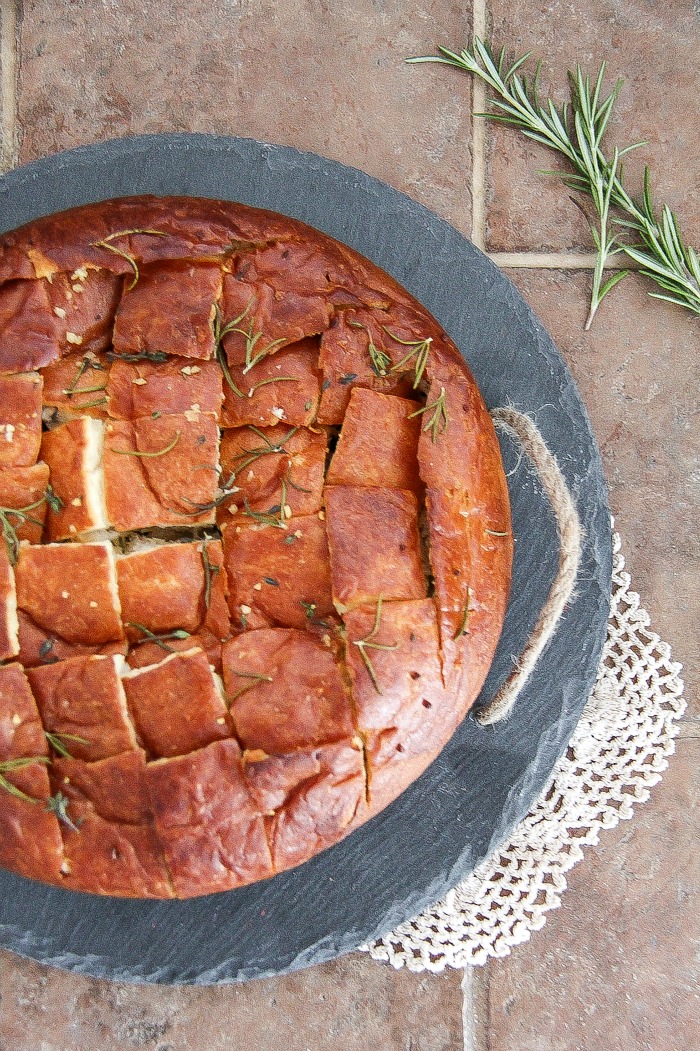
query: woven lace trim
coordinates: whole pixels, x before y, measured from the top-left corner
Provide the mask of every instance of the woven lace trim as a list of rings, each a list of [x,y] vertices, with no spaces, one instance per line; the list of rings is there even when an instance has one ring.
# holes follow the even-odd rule
[[[614,533],[612,595],[608,632],[597,680],[567,750],[554,769],[550,783],[532,810],[501,847],[441,901],[379,940],[360,947],[374,958],[414,971],[442,971],[447,965],[458,968],[486,963],[489,957],[503,957],[545,925],[547,911],[558,907],[567,884],[565,874],[583,858],[583,846],[599,843],[599,832],[633,816],[633,805],[647,801],[650,788],[659,782],[673,751],[678,721],[685,710],[680,664],[672,660],[670,647],[650,630],[650,619],[630,585],[630,576],[625,571],[619,536]]]

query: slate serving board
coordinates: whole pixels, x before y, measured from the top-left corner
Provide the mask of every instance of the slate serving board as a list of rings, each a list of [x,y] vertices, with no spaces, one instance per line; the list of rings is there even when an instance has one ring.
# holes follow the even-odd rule
[[[557,349],[512,284],[468,241],[446,223],[399,192],[358,171],[314,155],[250,140],[172,134],[119,140],[81,148],[36,162],[0,178],[0,232],[42,215],[106,198],[145,193],[218,197],[276,210],[309,223],[360,251],[395,277],[433,313],[467,358],[490,408],[507,404],[531,415],[557,458],[573,494],[584,529],[584,550],[575,596],[509,720],[485,729],[468,717],[429,770],[388,809],[342,843],[295,870],[253,887],[185,902],[147,902],[100,898],[53,888],[0,871],[0,945],[34,959],[88,975],[135,982],[219,984],[280,973],[327,960],[389,930],[439,898],[497,846],[528,811],[569,740],[594,681],[606,629],[611,579],[610,520],[600,459],[584,406]],[[487,701],[507,675],[538,615],[556,570],[559,544],[553,515],[529,465],[506,440],[503,449],[513,509],[515,556],[513,586],[503,637],[479,704]]]

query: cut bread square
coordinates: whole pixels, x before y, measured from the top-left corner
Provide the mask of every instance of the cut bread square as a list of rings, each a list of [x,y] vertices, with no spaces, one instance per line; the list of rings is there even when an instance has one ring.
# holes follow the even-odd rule
[[[181,631],[193,635],[202,630],[222,640],[229,634],[229,615],[227,601],[227,582],[221,540],[208,540],[185,543],[160,544],[145,551],[137,551],[117,558],[116,568],[122,614],[127,636],[131,642],[146,642],[150,633],[158,635]]]
[[[66,799],[66,812],[69,824],[64,824],[65,860],[63,868],[63,885],[71,889],[141,898],[174,896],[164,856],[152,827],[149,800],[145,784],[145,761],[142,751],[131,751],[90,763],[75,759],[57,759],[52,766],[52,788]]]
[[[43,395],[44,405],[56,409],[55,422],[64,422],[80,414],[106,419],[108,398],[107,385],[111,366],[108,354],[77,351],[62,357],[42,370],[44,384]]]
[[[342,612],[351,607],[370,602],[376,603],[380,596],[386,599],[417,599],[426,597],[427,586],[422,564],[418,522],[418,503],[414,493],[393,489],[329,486],[325,491],[328,536],[334,599],[337,608]]]
[[[20,544],[19,558],[15,570],[18,608],[36,625],[52,637],[57,637],[70,643],[94,646],[121,641],[124,636],[121,620],[113,549],[109,543],[89,543],[78,545],[50,544],[38,546]]]
[[[319,343],[317,338],[308,338],[281,348],[272,355],[266,355],[247,373],[245,364],[233,363],[228,367],[224,389],[225,399],[222,417],[222,427],[236,427],[251,424],[261,427],[274,426],[280,422],[289,426],[309,426],[314,420],[317,412],[322,377],[318,368]]]
[[[447,740],[464,714],[454,704],[443,685],[436,608],[432,599],[406,602],[402,601],[383,602],[379,609],[375,606],[360,606],[345,615],[347,634],[347,660],[352,683],[352,694],[359,728],[367,742],[371,773],[370,788],[374,799],[380,791],[383,766],[393,768],[396,762],[410,761],[412,757],[432,755],[436,740]]]
[[[42,418],[42,378],[37,372],[8,376],[0,375],[0,469],[32,466],[38,458],[41,442]]]
[[[212,358],[215,352],[214,329],[215,306],[221,291],[221,272],[219,266],[170,261],[141,267],[138,282],[124,292],[116,313],[113,335],[114,352],[116,356],[153,355],[169,355],[204,360]]]
[[[337,312],[330,327],[322,336],[319,363],[323,376],[323,388],[318,415],[319,424],[342,425],[353,387],[363,387],[389,394],[411,397],[413,375],[407,372],[394,370],[392,363],[400,361],[402,347],[388,335],[384,326],[374,313],[358,309]],[[391,322],[387,316],[387,325]]]
[[[49,468],[46,463],[40,462],[30,466],[5,470],[0,469],[0,509],[5,520],[5,545],[12,558],[16,558],[16,543],[23,540],[38,544],[41,540],[49,507],[46,497],[49,480]]]
[[[57,754],[91,762],[137,748],[137,740],[129,714],[120,674],[123,657],[81,656],[28,670],[28,676],[45,728],[52,736],[51,742]]]
[[[17,658],[26,668],[30,668],[58,662],[79,656],[91,656],[96,655],[113,656],[117,655],[126,656],[128,649],[127,638],[103,643],[89,643],[65,640],[49,627],[45,628],[35,623],[27,613],[19,608],[17,612],[19,641],[20,648]]]
[[[301,291],[288,288],[276,290],[264,281],[241,279],[240,273],[236,276],[225,274],[220,311],[223,345],[229,365],[247,368],[255,357],[277,353],[282,345],[294,343],[325,331],[330,323],[331,309],[324,297],[311,291]]]
[[[61,882],[65,862],[63,843],[57,818],[49,809],[51,790],[46,764],[32,762],[10,770],[5,768],[0,775],[0,866],[33,879],[53,883]]]
[[[4,545],[0,544],[0,660],[5,660],[17,656],[20,650],[16,587],[13,569],[8,552]]]
[[[223,491],[232,495],[220,503],[217,514],[218,522],[227,522],[236,507],[279,517],[314,514],[321,510],[328,437],[325,427],[316,431],[280,426],[268,428],[245,427],[223,432],[221,442],[221,484]]]
[[[144,417],[172,414],[187,414],[193,421],[202,413],[213,416],[219,422],[224,397],[222,372],[217,361],[202,361],[196,364],[177,358],[169,358],[164,362],[114,360],[109,375],[107,389],[110,416],[116,419],[133,420]]]
[[[253,798],[268,816],[266,820],[273,859],[276,871],[282,871],[300,863],[336,842],[361,820],[365,806],[365,773],[362,744],[358,738],[300,753],[268,756],[261,752],[244,752],[244,771]]]
[[[176,893],[181,897],[211,893],[270,876],[273,871],[263,820],[247,789],[242,770],[239,746],[233,739],[217,742],[190,754],[148,763],[146,781],[150,796],[156,831],[163,848]]]
[[[166,526],[188,527],[213,523],[219,471],[219,431],[214,418],[203,414],[193,421],[181,414],[125,421],[111,420],[105,424],[104,468],[107,514],[112,525],[118,532]]]
[[[273,628],[244,633],[224,643],[222,654],[224,688],[238,739],[246,749],[260,749],[269,753],[287,752],[299,748],[315,747],[328,742],[353,736],[354,728],[351,702],[333,653],[320,639],[308,633],[291,629]]]
[[[57,359],[64,349],[63,339],[65,332],[62,321],[53,311],[51,299],[51,286],[48,280],[16,280],[7,282],[0,287],[0,344],[2,348],[2,362],[0,372],[5,373],[29,372],[42,367]]]
[[[224,557],[229,586],[229,606],[234,624],[240,628],[253,628],[275,624],[302,629],[309,628],[320,632],[327,631],[336,621],[331,592],[331,582],[325,524],[317,515],[287,519],[286,529],[252,523],[231,524],[223,532]]]
[[[48,757],[48,746],[38,708],[27,677],[21,665],[17,663],[0,666],[0,762],[25,757],[39,756]]]
[[[104,426],[101,421],[84,415],[44,433],[42,443],[42,455],[49,468],[52,489],[61,506],[52,507],[46,522],[46,537],[52,542],[68,539],[76,539],[87,533],[109,528],[105,498],[103,462]]]
[[[212,672],[206,655],[200,648],[169,654],[158,664],[137,669],[130,669],[125,672],[123,681],[128,703],[142,743],[152,757],[167,757],[185,754],[219,739],[231,737],[232,729],[220,683]]]
[[[418,470],[417,451],[421,425],[421,417],[413,415],[421,408],[418,402],[357,387],[353,388],[336,448],[326,476],[326,485],[396,488],[420,494],[421,482]]]
[[[56,274],[52,276],[48,294],[52,312],[59,324],[59,337],[62,355],[80,349],[82,353],[91,352],[96,353],[107,349],[111,343],[112,326],[122,289],[123,279],[110,271],[91,267],[80,267],[69,273]]]

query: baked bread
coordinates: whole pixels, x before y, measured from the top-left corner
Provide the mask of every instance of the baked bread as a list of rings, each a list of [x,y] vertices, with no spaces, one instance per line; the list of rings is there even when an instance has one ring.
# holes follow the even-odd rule
[[[91,893],[149,898],[186,897],[238,887],[298,865],[339,840],[394,800],[436,757],[476,698],[492,660],[506,608],[513,553],[508,498],[495,430],[463,358],[433,319],[404,289],[364,258],[315,230],[276,214],[215,200],[141,197],[94,204],[38,220],[0,238],[0,760],[0,864],[25,876]]]

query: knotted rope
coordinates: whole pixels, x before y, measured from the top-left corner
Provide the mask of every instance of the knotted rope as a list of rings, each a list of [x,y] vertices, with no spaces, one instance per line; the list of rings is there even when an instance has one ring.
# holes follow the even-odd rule
[[[508,716],[543,651],[551,638],[574,589],[581,556],[582,529],[575,505],[555,456],[551,453],[531,418],[511,408],[498,408],[490,411],[495,426],[517,442],[536,470],[555,515],[560,541],[560,552],[558,572],[530,637],[517,661],[513,671],[489,703],[475,714],[476,721],[483,726],[493,725]]]

